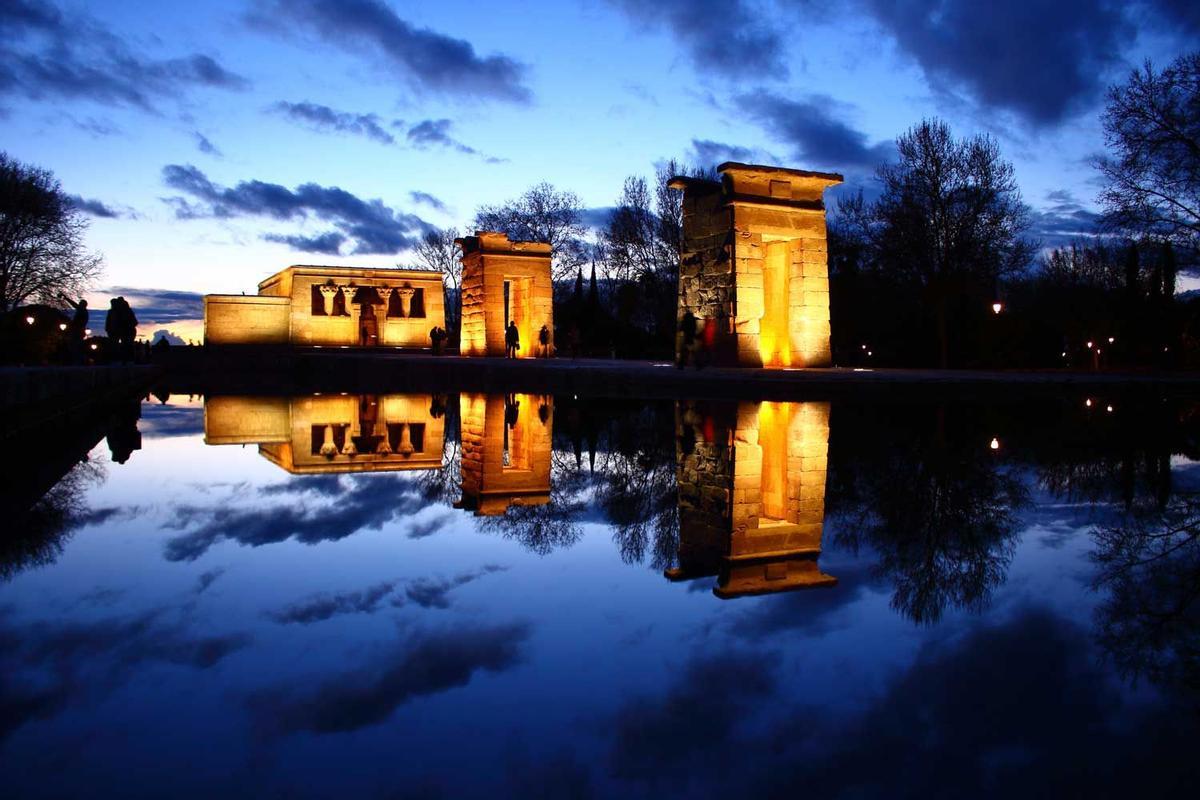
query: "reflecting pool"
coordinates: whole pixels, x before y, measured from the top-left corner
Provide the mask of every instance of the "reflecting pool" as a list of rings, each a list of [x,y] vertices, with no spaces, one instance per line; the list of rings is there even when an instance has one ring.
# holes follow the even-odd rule
[[[403,393],[193,397],[162,392],[107,417],[77,454],[34,453],[61,477],[5,494],[7,529],[0,543],[0,758],[7,797],[796,797],[1152,796],[1188,792],[1200,770],[1191,751],[1200,723],[1200,406],[1186,398],[1141,394],[1014,402],[638,400],[568,396]]]

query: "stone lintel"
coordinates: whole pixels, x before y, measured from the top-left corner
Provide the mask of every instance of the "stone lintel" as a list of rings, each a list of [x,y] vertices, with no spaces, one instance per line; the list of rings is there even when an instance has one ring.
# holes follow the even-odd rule
[[[454,241],[462,248],[464,257],[477,253],[484,255],[502,255],[512,257],[527,257],[548,258],[551,253],[551,244],[544,242],[511,241],[504,232],[476,231],[475,236],[460,237]]]

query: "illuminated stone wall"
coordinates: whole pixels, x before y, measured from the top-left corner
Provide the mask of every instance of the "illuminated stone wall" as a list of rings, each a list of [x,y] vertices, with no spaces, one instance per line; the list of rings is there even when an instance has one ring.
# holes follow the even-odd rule
[[[843,181],[840,175],[734,163],[721,164],[719,181],[679,177],[671,180],[671,187],[683,191],[683,235],[680,260],[679,320],[689,308],[699,323],[699,345],[714,364],[734,366],[817,367],[831,364],[826,224],[823,191]]]
[[[680,525],[679,566],[667,575],[679,580],[708,575],[718,575],[717,596],[728,597],[831,585],[837,580],[820,572],[816,559],[821,552],[829,418],[829,403],[731,403],[693,402],[677,404],[678,482]]]
[[[545,325],[550,335],[549,353],[553,353],[554,334],[550,244],[534,242],[511,242],[504,233],[478,232],[474,235],[456,240],[462,249],[462,307],[460,337],[460,354],[468,356],[505,356],[505,286],[508,286],[509,313],[518,326],[520,345],[516,355],[523,358],[543,356],[538,334]]]
[[[286,344],[289,339],[289,326],[290,304],[285,298],[233,295],[205,295],[204,300],[204,320],[205,342],[213,344]]]
[[[462,393],[460,397],[460,418],[462,498],[459,505],[480,515],[502,515],[510,505],[540,505],[549,502],[552,428],[552,397],[522,394],[505,396]]]
[[[444,448],[444,400],[433,395],[317,395],[297,398],[211,397],[205,400],[205,440],[207,444],[258,444],[260,455],[294,474],[346,473],[441,468]]]
[[[259,296],[210,295],[205,297],[205,342],[215,344],[240,344],[285,343],[328,346],[385,346],[430,349],[429,330],[445,325],[442,273],[422,270],[374,269],[318,266],[292,266],[259,283]]]

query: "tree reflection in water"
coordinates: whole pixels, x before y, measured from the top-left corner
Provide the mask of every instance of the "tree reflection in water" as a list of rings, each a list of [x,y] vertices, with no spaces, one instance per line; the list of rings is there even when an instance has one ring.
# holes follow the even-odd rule
[[[6,514],[6,534],[0,537],[0,581],[7,581],[23,570],[51,565],[62,552],[73,531],[88,511],[85,494],[89,486],[103,482],[105,475],[104,467],[96,461],[84,460],[75,465],[45,494],[23,513]]]
[[[1200,689],[1200,585],[1200,494],[1175,497],[1161,512],[1130,515],[1124,524],[1099,527],[1096,533],[1097,547],[1092,557],[1099,569],[1094,586],[1108,594],[1097,610],[1097,639],[1125,677],[1146,677],[1162,686],[1185,691],[1196,700]]]
[[[1028,501],[1028,491],[1018,477],[1000,465],[991,449],[980,445],[979,420],[969,409],[924,406],[900,409],[835,408],[831,446],[830,517],[837,520],[835,543],[855,553],[866,547],[878,554],[875,572],[893,582],[892,607],[918,623],[935,623],[948,606],[979,612],[987,603],[993,590],[1004,581],[1015,548],[1019,509]]]

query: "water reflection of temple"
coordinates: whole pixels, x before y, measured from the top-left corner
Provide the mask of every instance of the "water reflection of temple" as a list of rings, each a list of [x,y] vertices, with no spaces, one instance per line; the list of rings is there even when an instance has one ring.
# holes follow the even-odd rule
[[[550,501],[551,442],[552,436],[552,399],[547,396],[520,394],[501,395],[461,394],[460,401],[462,498],[458,505],[481,515],[502,515],[510,505],[542,505]]]
[[[816,561],[821,551],[830,409],[828,403],[680,402],[676,408],[678,485],[680,528],[679,566],[666,572],[673,581],[715,575],[718,580],[714,593],[723,598],[834,585],[837,579],[821,572]]]
[[[445,400],[439,396],[389,394],[385,395],[320,395],[292,398],[266,397],[210,397],[205,402],[205,443],[210,444],[258,444],[261,455],[293,474],[338,473],[441,468],[443,459]]]

